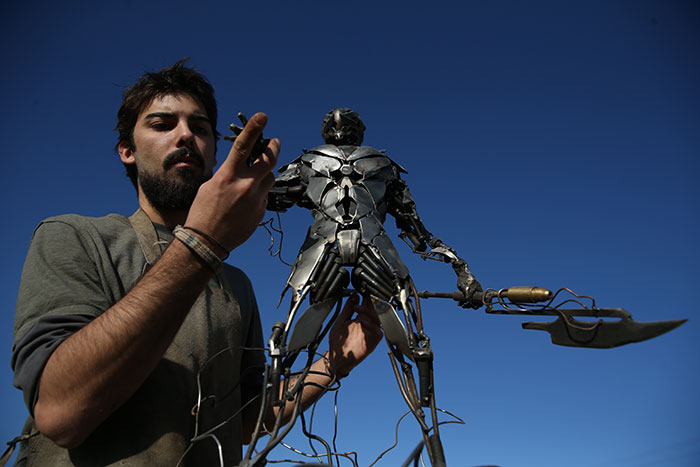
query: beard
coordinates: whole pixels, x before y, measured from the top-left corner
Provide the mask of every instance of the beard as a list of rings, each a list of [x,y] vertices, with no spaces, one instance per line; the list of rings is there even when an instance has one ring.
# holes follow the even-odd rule
[[[168,156],[163,163],[163,173],[156,174],[142,170],[138,171],[139,184],[144,194],[152,206],[157,209],[166,211],[175,210],[188,210],[191,206],[201,185],[212,177],[210,173],[199,175],[191,167],[172,168],[168,174],[168,168],[175,163],[175,158],[181,156],[183,151],[177,151]],[[203,167],[203,159],[197,154],[190,154],[190,156],[200,160]]]

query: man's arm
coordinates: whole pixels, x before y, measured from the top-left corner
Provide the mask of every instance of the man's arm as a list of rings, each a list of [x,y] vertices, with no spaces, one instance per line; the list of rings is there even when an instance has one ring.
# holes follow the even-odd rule
[[[329,386],[333,382],[334,378],[339,379],[346,376],[373,351],[381,340],[383,334],[371,300],[364,298],[360,306],[358,295],[352,295],[346,303],[342,311],[338,316],[329,333],[329,349],[322,358],[314,362],[304,382],[301,405],[303,410],[307,409],[325,393],[324,388]],[[244,413],[243,434],[245,443],[249,442],[254,430],[259,404]],[[284,412],[282,416],[283,423],[287,422],[291,417],[295,403],[291,401],[287,401],[284,407]],[[268,427],[273,426],[275,419],[280,409],[276,406],[265,422]],[[292,380],[290,387],[296,382]],[[357,316],[353,319],[355,312]]]
[[[424,258],[440,259],[445,262],[450,263],[458,278],[457,285],[467,299],[459,305],[466,307],[472,306],[468,299],[476,292],[483,289],[470,270],[466,261],[458,256],[456,251],[429,232],[418,215],[415,203],[406,183],[401,178],[397,177],[389,183],[387,197],[390,213],[395,217],[397,227],[401,230],[400,237],[411,247],[412,251],[419,254]]]
[[[189,310],[213,273],[200,258],[179,241],[173,241],[160,259],[124,298],[60,344],[49,358],[41,376],[34,416],[38,429],[58,444],[68,448],[80,445],[97,427],[135,392],[157,364],[177,333]],[[228,252],[242,244],[253,232],[264,215],[266,194],[275,179],[271,173],[280,150],[279,140],[272,140],[265,154],[248,168],[246,161],[253,145],[266,123],[264,114],[256,114],[234,144],[227,158],[211,179],[201,186],[187,217],[186,224],[213,236]],[[224,253],[201,236],[201,241],[220,255]]]

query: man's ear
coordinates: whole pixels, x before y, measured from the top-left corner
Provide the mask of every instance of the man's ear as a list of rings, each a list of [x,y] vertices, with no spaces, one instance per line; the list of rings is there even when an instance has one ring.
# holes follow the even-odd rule
[[[127,141],[119,141],[119,147],[118,151],[120,156],[121,161],[125,164],[132,165],[130,164],[135,164],[134,152]]]

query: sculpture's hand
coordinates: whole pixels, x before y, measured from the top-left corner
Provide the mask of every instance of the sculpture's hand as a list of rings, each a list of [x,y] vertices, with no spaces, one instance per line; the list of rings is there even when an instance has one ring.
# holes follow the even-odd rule
[[[362,304],[358,305],[360,298],[356,295],[352,295],[347,301],[342,311],[338,316],[329,333],[329,356],[330,372],[340,377],[347,376],[353,368],[362,362],[376,347],[383,336],[380,323],[377,317],[371,300],[367,297],[363,298]],[[352,319],[353,313],[357,313],[356,317]]]
[[[464,295],[466,299],[463,301],[458,302],[459,306],[466,308],[471,308],[476,309],[480,307],[481,303],[474,303],[471,301],[475,293],[483,291],[481,284],[477,281],[464,262],[463,265],[457,265],[453,267],[457,273],[458,277],[457,287]]]
[[[272,139],[263,154],[249,166],[247,162],[256,142],[267,122],[267,115],[258,112],[250,120],[233,144],[228,156],[210,180],[202,184],[193,203],[186,221],[186,225],[202,230],[214,238],[229,251],[243,243],[254,232],[265,212],[266,196],[274,181],[273,171],[280,149],[280,140]]]

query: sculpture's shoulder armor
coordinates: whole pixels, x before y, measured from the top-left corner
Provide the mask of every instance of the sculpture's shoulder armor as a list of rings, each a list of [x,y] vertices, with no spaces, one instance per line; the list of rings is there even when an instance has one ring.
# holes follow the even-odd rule
[[[368,157],[382,157],[386,158],[384,152],[386,151],[381,151],[369,146],[341,146],[340,150],[341,149],[346,155],[347,160],[356,160]]]
[[[401,173],[407,174],[408,173],[406,169],[394,161],[390,159],[393,165],[398,172]]]
[[[305,153],[300,157],[304,158],[306,156],[317,155],[331,157],[339,159],[346,159],[339,147],[330,144],[326,144],[315,147],[310,150],[305,150]]]
[[[279,173],[283,173],[289,170],[295,170],[301,161],[301,156],[300,156],[295,159],[287,164],[281,166],[278,170]]]
[[[295,161],[302,164],[317,173],[329,177],[334,172],[345,166],[351,165],[356,171],[368,177],[387,167],[393,167],[396,175],[400,173],[407,173],[405,169],[385,155],[385,151],[368,146],[347,146],[321,145],[305,152]]]
[[[394,167],[397,173],[408,173],[405,169],[386,155],[386,150],[378,150],[369,146],[359,146],[349,155],[348,160],[359,161],[357,160],[372,158],[370,159],[383,160],[379,165],[384,166],[388,166],[390,165]]]
[[[298,158],[301,163],[313,171],[329,177],[331,173],[337,170],[343,165],[344,157],[341,151],[335,145],[322,145],[307,151]]]
[[[279,174],[276,178],[276,184],[287,184],[292,181],[299,179],[300,175],[301,175],[300,170],[301,157],[298,158],[287,164],[283,166],[278,169]]]

